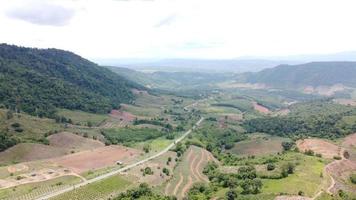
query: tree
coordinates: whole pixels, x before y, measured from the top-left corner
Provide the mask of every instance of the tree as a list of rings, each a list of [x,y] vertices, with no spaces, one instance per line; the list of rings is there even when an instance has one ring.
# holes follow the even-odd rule
[[[146,144],[143,146],[143,150],[145,153],[149,153],[151,149],[150,144]]]
[[[356,174],[352,174],[350,177],[350,181],[354,184],[356,184]]]
[[[227,200],[235,200],[236,199],[238,195],[236,191],[232,189],[230,189],[226,194],[226,196]]]
[[[247,179],[242,181],[240,185],[243,190],[242,194],[255,194],[259,193],[259,192],[262,187],[262,182],[261,180],[256,178],[257,179]]]
[[[284,151],[287,151],[291,149],[294,144],[293,142],[287,142],[285,141],[281,143],[282,146]]]
[[[169,169],[165,168],[164,169],[163,167],[162,172],[168,176],[170,175],[170,173]]]
[[[13,112],[10,110],[8,110],[6,114],[7,118],[8,119],[14,118],[13,117]]]
[[[270,171],[274,170],[275,169],[275,165],[272,163],[268,163],[267,166],[267,170]]]

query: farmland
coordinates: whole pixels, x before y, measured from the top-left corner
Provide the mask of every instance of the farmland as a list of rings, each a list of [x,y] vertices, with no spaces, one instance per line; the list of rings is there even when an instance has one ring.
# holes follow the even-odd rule
[[[184,197],[187,193],[194,183],[201,182],[205,183],[209,181],[206,176],[202,172],[203,168],[208,161],[212,159],[211,155],[203,149],[193,146],[192,146],[188,149],[187,149],[181,160],[177,163],[177,167],[173,170],[174,175],[164,186],[164,193],[167,195],[172,195],[177,197],[180,199]]]

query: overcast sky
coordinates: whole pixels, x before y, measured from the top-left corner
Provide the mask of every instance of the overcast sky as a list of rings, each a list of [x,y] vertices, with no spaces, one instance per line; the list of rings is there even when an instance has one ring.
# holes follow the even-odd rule
[[[318,54],[356,50],[356,0],[350,0],[210,0],[62,0],[58,1],[54,0],[0,0],[0,43],[7,43],[25,46],[47,48],[53,47],[72,51],[88,58],[234,58],[242,56],[268,56],[304,54]]]

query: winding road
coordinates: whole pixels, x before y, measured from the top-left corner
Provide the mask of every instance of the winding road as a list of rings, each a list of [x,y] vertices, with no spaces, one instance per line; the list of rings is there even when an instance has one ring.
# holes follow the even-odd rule
[[[193,131],[196,127],[200,125],[200,124],[204,119],[202,116],[195,124],[192,128],[187,131],[180,137],[164,149],[156,154],[144,159],[132,164],[126,166],[117,170],[101,175],[97,177],[77,184],[71,187],[65,188],[61,190],[48,194],[45,195],[36,199],[37,200],[43,200],[48,199],[73,190],[80,187],[99,181],[109,177],[125,171],[133,168],[147,162],[160,156],[167,152],[172,148],[179,142],[181,141]]]

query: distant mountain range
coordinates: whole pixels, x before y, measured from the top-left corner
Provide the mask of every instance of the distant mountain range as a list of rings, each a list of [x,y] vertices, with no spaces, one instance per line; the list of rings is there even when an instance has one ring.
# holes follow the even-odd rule
[[[155,71],[184,72],[234,72],[238,73],[245,72],[256,72],[266,68],[271,68],[283,64],[288,64],[292,65],[318,61],[356,61],[356,51],[351,51],[349,52],[344,52],[331,54],[309,55],[280,56],[268,57],[241,57],[234,59],[161,59],[163,60],[155,59],[97,59],[96,61],[103,65],[115,66],[129,68],[142,71]]]
[[[304,64],[296,65],[280,65],[276,67],[269,69],[265,69],[259,72],[255,73],[246,73],[243,77],[242,81],[250,83],[262,83],[270,86],[277,87],[287,87],[291,88],[295,87],[312,86],[331,86],[337,84],[341,84],[345,86],[356,87],[356,62],[312,62]]]
[[[85,111],[105,113],[118,106],[123,102],[127,103],[133,100],[134,96],[131,91],[132,88],[141,88],[143,87],[98,65],[70,52],[56,49],[39,49],[19,47],[5,44],[0,44],[0,106],[24,111],[31,114],[42,116],[53,116],[56,107],[71,109],[76,109]]]

